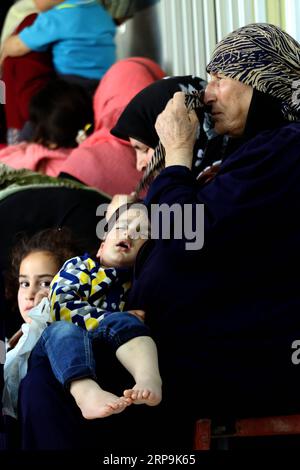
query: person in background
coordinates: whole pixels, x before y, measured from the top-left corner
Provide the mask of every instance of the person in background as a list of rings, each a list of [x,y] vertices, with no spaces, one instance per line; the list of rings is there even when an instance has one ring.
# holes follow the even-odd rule
[[[44,316],[42,311],[31,317],[32,308],[40,304],[43,297],[48,297],[50,284],[55,275],[66,260],[74,255],[77,250],[77,245],[69,230],[65,229],[45,229],[30,237],[23,235],[12,249],[11,256],[11,267],[5,279],[5,287],[6,297],[13,307],[17,303],[18,310],[24,321],[21,327],[8,341],[9,351],[6,356],[4,367],[4,379],[5,383],[2,402],[4,414],[16,418],[17,411],[18,387],[21,379],[25,376],[27,369],[27,360],[32,349],[48,319]]]
[[[15,168],[25,168],[52,176],[58,176],[62,162],[68,158],[74,148],[78,145],[81,131],[85,129],[93,130],[93,115],[92,100],[87,91],[79,85],[66,82],[57,78],[47,83],[31,100],[29,114],[32,136],[30,142],[22,142],[18,144],[9,146],[0,151],[0,162]]]
[[[60,170],[62,176],[69,175],[112,196],[118,193],[131,193],[141,177],[140,168],[136,169],[136,159],[135,154],[128,140],[121,139],[112,135],[109,130],[114,126],[125,107],[132,98],[145,87],[166,75],[160,66],[150,59],[139,57],[133,57],[119,61],[110,68],[101,81],[94,96],[94,110],[95,130],[78,148],[74,150],[62,164]]]
[[[12,4],[6,15],[4,23],[1,32],[1,41],[0,39],[1,44],[12,34],[13,34],[16,29],[22,22],[26,17],[32,14],[38,14],[39,11],[33,0],[19,0]]]
[[[3,43],[0,61],[1,65],[6,57],[20,57],[31,51],[41,52],[51,48],[54,67],[58,75],[69,81],[79,83],[91,91],[95,89],[99,81],[107,70],[115,61],[115,38],[116,26],[112,18],[102,5],[96,0],[35,0],[35,4],[41,12],[32,25],[24,29],[19,33],[11,36]]]
[[[53,67],[51,51],[38,52],[32,51],[20,57],[6,57],[2,66],[2,79],[5,84],[5,102],[4,106],[6,138],[3,140],[9,145],[13,145],[19,143],[22,139],[22,131],[24,127],[29,120],[29,107],[31,98],[51,80],[57,77]],[[38,14],[38,10],[34,3],[34,0],[21,0],[13,5],[6,21],[10,22],[10,12],[13,13],[14,34],[18,34],[25,28],[33,24]],[[30,5],[36,7],[31,12]]]

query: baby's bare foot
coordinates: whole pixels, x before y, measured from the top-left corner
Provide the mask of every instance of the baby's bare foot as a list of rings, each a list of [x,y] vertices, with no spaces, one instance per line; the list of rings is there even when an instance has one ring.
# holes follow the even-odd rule
[[[128,389],[123,392],[124,397],[132,400],[133,404],[145,404],[149,406],[155,406],[160,403],[162,398],[161,381],[148,380],[150,381],[137,382],[135,386],[131,389]]]
[[[101,390],[97,394],[91,393],[86,394],[85,400],[79,401],[75,401],[81,410],[83,417],[87,419],[94,419],[107,417],[113,414],[121,413],[132,401],[126,401],[126,397],[119,397],[111,393]]]
[[[80,379],[71,383],[70,391],[73,396],[85,419],[94,419],[107,417],[113,414],[122,412],[126,407],[132,403],[131,397],[119,397],[109,392],[102,390],[100,386],[92,379]]]

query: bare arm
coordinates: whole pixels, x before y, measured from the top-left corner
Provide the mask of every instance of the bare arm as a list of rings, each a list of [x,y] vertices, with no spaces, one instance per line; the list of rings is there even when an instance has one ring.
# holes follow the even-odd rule
[[[157,118],[155,126],[157,132],[166,152],[165,166],[179,165],[184,166],[190,169],[192,164],[193,150],[196,138],[196,134],[199,122],[195,112],[193,111],[188,112],[185,103],[185,97],[183,92],[176,92],[171,100],[167,104],[166,108]]]
[[[2,48],[1,53],[0,61],[0,65],[2,65],[4,59],[8,56],[13,57],[17,57],[22,56],[26,54],[31,51],[21,40],[18,35],[13,35],[8,38],[5,41]]]

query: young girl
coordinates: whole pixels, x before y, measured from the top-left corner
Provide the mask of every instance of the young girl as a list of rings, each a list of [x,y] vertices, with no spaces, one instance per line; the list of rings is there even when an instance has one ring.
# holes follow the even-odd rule
[[[43,312],[36,312],[35,318],[31,317],[32,308],[40,303],[43,298],[48,296],[50,283],[66,259],[72,257],[78,250],[75,241],[67,229],[47,229],[37,233],[31,237],[25,236],[16,244],[12,251],[11,260],[11,270],[6,281],[6,297],[13,303],[16,298],[18,307],[24,322],[21,328],[8,342],[8,347],[12,349],[7,353],[4,369],[5,384],[3,397],[4,413],[16,418],[16,411],[18,386],[22,377],[27,373],[27,361],[34,343],[47,323],[47,317],[39,314]]]
[[[79,85],[68,83],[62,80],[57,79],[47,83],[32,99],[30,103],[29,114],[31,129],[31,135],[30,142],[22,142],[16,145],[12,145],[0,151],[0,161],[14,168],[25,168],[52,176],[58,176],[57,166],[61,166],[62,161],[67,159],[73,148],[77,147],[82,132],[88,128],[92,131],[93,114],[92,100],[88,93]]]

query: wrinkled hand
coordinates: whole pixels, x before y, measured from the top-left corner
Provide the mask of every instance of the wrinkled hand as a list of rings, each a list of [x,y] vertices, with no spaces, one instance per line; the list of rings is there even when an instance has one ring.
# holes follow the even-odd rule
[[[185,105],[185,96],[183,92],[176,92],[171,100],[167,104],[165,109],[158,117],[155,124],[155,128],[162,143],[166,151],[165,166],[178,165],[186,166],[190,169],[192,165],[193,151],[199,122],[195,111],[188,111]]]
[[[34,306],[37,306],[41,301],[44,297],[48,297],[49,293],[49,287],[48,289],[44,288],[46,289],[42,289],[36,293],[34,300]]]
[[[145,319],[145,311],[141,310],[129,310],[128,312],[140,319],[143,323]]]

